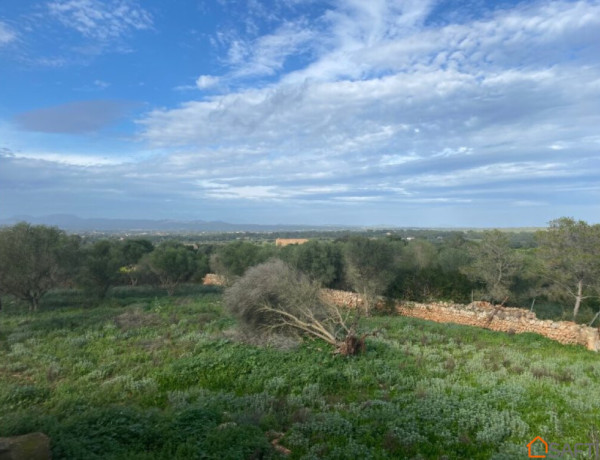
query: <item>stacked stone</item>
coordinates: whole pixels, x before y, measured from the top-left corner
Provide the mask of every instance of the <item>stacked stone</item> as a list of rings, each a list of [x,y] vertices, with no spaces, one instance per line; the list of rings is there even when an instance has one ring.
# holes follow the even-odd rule
[[[224,286],[225,284],[225,280],[221,276],[214,274],[209,273],[204,277],[203,282],[204,285],[209,285]]]
[[[429,304],[411,303],[396,304],[398,313],[404,315],[442,323],[453,323],[474,326],[492,330],[513,333],[537,333],[564,344],[575,344],[582,345],[591,350],[600,351],[600,337],[598,329],[568,321],[539,320],[534,313],[524,309],[499,306],[495,306],[487,302],[474,302],[467,305],[438,302]],[[363,304],[360,295],[350,292],[325,289],[323,295],[325,299],[337,305],[355,308]]]
[[[353,308],[356,308],[362,305],[362,300],[360,295],[352,292],[329,289],[321,289],[321,295],[324,301],[331,303],[335,305]]]

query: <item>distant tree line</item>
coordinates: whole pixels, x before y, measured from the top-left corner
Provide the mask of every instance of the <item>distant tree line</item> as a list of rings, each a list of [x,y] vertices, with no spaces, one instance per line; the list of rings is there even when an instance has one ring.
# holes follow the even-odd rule
[[[485,230],[474,229],[460,230],[411,228],[405,229],[392,228],[370,229],[354,229],[343,230],[326,230],[276,231],[268,232],[246,231],[212,232],[174,232],[170,233],[146,231],[142,232],[123,231],[119,232],[87,232],[79,233],[88,241],[94,241],[104,239],[128,239],[143,238],[157,245],[165,241],[176,240],[183,243],[196,243],[200,240],[203,244],[210,243],[218,244],[238,241],[244,241],[257,243],[272,242],[279,238],[304,238],[313,240],[330,241],[346,239],[352,236],[363,236],[371,238],[419,239],[434,242],[459,234],[469,241],[482,239]],[[537,245],[535,238],[535,228],[530,230],[505,230],[509,238],[512,248],[531,248]]]
[[[11,295],[28,303],[32,310],[37,309],[45,293],[56,287],[79,287],[97,299],[104,298],[113,286],[151,284],[160,286],[172,295],[181,283],[199,282],[209,270],[223,276],[230,285],[250,268],[272,259],[279,259],[324,287],[357,291],[366,299],[368,307],[372,307],[379,296],[406,301],[429,301],[448,300],[465,303],[478,299],[511,306],[527,306],[552,301],[567,306],[573,318],[578,318],[583,306],[590,319],[600,306],[600,227],[565,217],[551,222],[547,229],[537,232],[465,231],[414,230],[419,237],[412,236],[411,230],[389,232],[336,233],[325,238],[315,237],[305,244],[276,247],[270,240],[196,243],[189,239],[185,242],[168,239],[159,242],[141,238],[90,239],[68,234],[56,228],[23,223],[0,229],[0,294]]]
[[[31,310],[37,310],[43,296],[52,289],[60,287],[78,287],[86,291],[92,298],[103,299],[111,287],[122,285],[153,284],[163,287],[170,295],[181,282],[200,281],[209,270],[207,253],[193,246],[171,241],[155,246],[149,241],[144,239],[110,240],[106,239],[88,242],[76,235],[68,235],[58,228],[21,223],[0,230],[0,293],[13,296],[27,303]]]

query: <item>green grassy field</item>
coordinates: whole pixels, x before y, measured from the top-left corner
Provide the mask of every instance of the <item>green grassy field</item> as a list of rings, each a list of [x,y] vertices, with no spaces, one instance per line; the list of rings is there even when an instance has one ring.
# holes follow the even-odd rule
[[[366,354],[352,358],[333,356],[327,344],[308,340],[292,350],[252,346],[235,340],[234,321],[223,313],[219,291],[204,289],[192,295],[169,298],[123,291],[96,308],[80,308],[72,297],[65,308],[49,301],[48,308],[33,315],[10,308],[0,313],[0,437],[41,430],[51,437],[54,458],[81,459],[109,458],[116,459],[206,459],[285,458],[270,442],[275,439],[292,452],[287,458],[317,459],[394,458],[527,458],[526,444],[537,435],[561,445],[593,442],[600,439],[600,356],[581,347],[563,346],[534,334],[510,335],[461,326],[437,324],[404,317],[376,317],[365,320],[364,328],[381,328],[381,334],[369,340]]]

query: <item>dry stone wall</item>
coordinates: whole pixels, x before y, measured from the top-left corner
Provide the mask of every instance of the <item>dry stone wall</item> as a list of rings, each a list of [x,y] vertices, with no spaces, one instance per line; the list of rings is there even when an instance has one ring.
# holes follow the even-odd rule
[[[487,302],[474,302],[468,305],[445,303],[433,303],[429,304],[413,303],[397,303],[396,308],[399,314],[442,323],[453,323],[480,327],[492,330],[513,333],[523,333],[527,332],[536,333],[565,344],[576,344],[585,346],[589,350],[600,351],[600,337],[598,329],[568,321],[539,320],[534,313],[523,309],[495,306]],[[355,308],[363,303],[358,294],[351,292],[328,290],[323,291],[323,298],[341,306],[347,306]]]
[[[522,333],[529,332],[539,334],[564,344],[572,344],[583,345],[589,350],[600,351],[600,335],[598,329],[568,321],[561,321],[541,320],[536,317],[535,313],[518,308],[495,306],[487,302],[474,302],[467,305],[448,303],[432,303],[428,304],[414,303],[396,303],[396,309],[399,314],[442,323],[453,323],[474,326],[492,330],[513,333]],[[356,308],[362,305],[362,300],[359,294],[351,292],[328,289],[322,289],[322,298],[336,305]],[[210,274],[204,278],[204,284],[212,284],[221,285],[224,280],[216,275]]]

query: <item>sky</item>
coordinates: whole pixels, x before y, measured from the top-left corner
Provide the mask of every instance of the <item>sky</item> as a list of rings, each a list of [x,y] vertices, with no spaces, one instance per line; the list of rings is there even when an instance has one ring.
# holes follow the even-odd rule
[[[70,214],[86,217],[209,220],[245,223],[422,227],[491,227],[544,226],[551,220],[563,216],[600,223],[600,1],[417,0],[0,0],[0,216]]]

